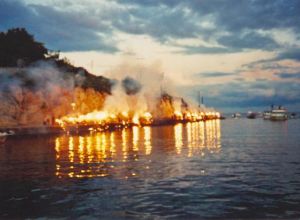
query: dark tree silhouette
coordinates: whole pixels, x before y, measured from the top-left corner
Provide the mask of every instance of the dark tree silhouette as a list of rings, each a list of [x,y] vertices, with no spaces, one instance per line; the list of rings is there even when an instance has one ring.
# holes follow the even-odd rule
[[[34,37],[27,32],[24,28],[16,28],[8,30],[7,32],[0,32],[0,66],[5,67],[12,67],[20,65],[27,65],[39,60],[45,59],[48,52],[47,48],[45,48],[43,44],[35,41]]]

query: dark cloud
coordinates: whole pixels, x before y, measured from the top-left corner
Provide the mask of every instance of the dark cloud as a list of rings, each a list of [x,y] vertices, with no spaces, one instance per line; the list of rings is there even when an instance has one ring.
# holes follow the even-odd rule
[[[275,62],[283,60],[289,60],[300,61],[300,48],[288,48],[290,49],[285,49],[284,51],[277,53],[277,55],[273,58],[268,59],[264,59],[256,61],[241,66],[249,69],[256,68],[258,65],[261,69],[268,70],[280,70],[290,68],[292,67],[284,66],[281,65]]]
[[[254,32],[249,32],[251,33],[237,35],[233,34],[229,36],[222,37],[218,39],[218,42],[225,46],[230,47],[228,48],[245,49],[257,49],[272,50],[279,47],[279,45],[272,39],[268,37],[262,36]]]
[[[112,53],[119,50],[114,46],[114,42],[109,42],[109,37],[111,34],[111,30],[100,22],[98,23],[94,21],[85,14],[83,13],[62,12],[46,6],[40,6],[34,5],[33,8],[44,22],[43,21],[44,25],[40,26],[42,37],[48,42],[50,47],[67,51],[74,51],[97,50]],[[99,32],[102,34],[101,36]]]
[[[223,47],[217,47],[195,46],[181,46],[183,49],[179,51],[179,53],[192,54],[216,54],[235,53],[240,52],[247,49],[252,49],[273,50],[281,47],[272,39],[270,37],[262,36],[254,32],[249,32],[251,33],[243,34],[235,33],[228,36],[221,37],[217,39],[218,43]]]
[[[280,78],[285,79],[300,79],[300,73],[277,73],[276,76],[277,74]]]
[[[294,49],[290,49],[285,51],[281,53],[279,53],[279,54],[275,59],[275,61],[281,60],[288,59],[299,61],[300,61],[300,48],[292,48]]]
[[[35,17],[34,13],[27,7],[24,4],[17,0],[10,0],[12,1],[6,0],[1,0],[0,3],[0,18],[1,22],[0,23],[0,28],[2,32],[8,28],[19,26],[33,26],[32,22],[34,21]]]
[[[221,47],[215,47],[197,46],[181,46],[182,49],[177,52],[178,53],[191,54],[189,55],[196,54],[218,54],[233,53],[241,51],[240,49],[229,48]]]
[[[145,6],[150,7],[155,7],[164,5],[165,6],[173,7],[178,5],[182,3],[182,1],[178,0],[169,0],[165,1],[157,0],[115,0],[115,2],[117,2],[121,4],[137,5],[145,7]]]
[[[203,72],[205,73],[200,73],[194,74],[194,77],[209,78],[222,77],[227,76],[231,76],[235,74],[233,73],[217,72]]]
[[[201,46],[197,47],[183,46],[181,53],[192,54],[198,53],[207,54],[232,53],[250,49],[272,50],[279,47],[272,38],[258,34],[257,30],[271,30],[275,28],[290,28],[298,33],[300,29],[300,1],[296,0],[283,1],[279,0],[268,1],[248,0],[222,0],[206,1],[192,0],[188,1],[174,0],[163,1],[155,0],[127,0],[110,2],[106,4],[118,3],[121,8],[113,9],[111,5],[103,10],[99,9],[92,1],[82,5],[82,10],[71,8],[72,4],[78,4],[71,1],[62,8],[63,2],[55,7],[51,5],[44,6],[38,5],[26,5],[20,0],[1,0],[0,7],[1,30],[13,27],[25,27],[52,48],[68,51],[77,50],[97,50],[111,53],[119,51],[113,39],[115,29],[132,34],[146,34],[161,42],[168,44],[174,40],[184,38],[200,38],[207,41],[212,40],[219,43],[220,47],[207,47]],[[211,22],[211,26],[200,25],[206,21]],[[227,33],[226,37],[219,33]]]
[[[233,32],[239,32],[246,29],[260,29],[269,30],[273,28],[283,28],[290,27],[299,30],[300,6],[300,2],[297,0],[284,1],[280,0],[265,1],[257,0],[248,1],[250,0],[242,0],[237,3],[235,0],[224,0],[208,1],[205,3],[196,0],[194,1],[190,1],[190,3],[200,14],[207,13],[211,13],[216,15],[218,26],[222,27]]]
[[[291,27],[299,30],[300,6],[300,2],[297,0],[282,1],[282,0],[263,1],[259,0],[242,0],[237,2],[236,0],[225,0],[203,1],[196,0],[184,1],[179,0],[161,1],[158,0],[150,1],[130,0],[120,1],[118,2],[126,2],[130,4],[136,4],[142,7],[156,7],[160,5],[165,5],[169,7],[173,7],[178,5],[182,5],[192,10],[200,16],[210,15],[214,16],[219,28],[225,29],[234,32],[241,32],[242,30],[261,29],[268,29],[284,27]]]
[[[265,70],[284,70],[290,67],[282,65],[281,65],[277,63],[272,62],[270,63],[262,63],[261,67],[260,68],[260,69]]]
[[[148,30],[152,27],[158,27],[157,35],[148,31],[145,32],[161,40],[164,40],[169,37],[194,37],[198,35],[206,39],[216,39],[218,43],[225,47],[187,47],[182,51],[188,54],[201,53],[224,53],[237,52],[246,49],[254,49],[271,50],[278,49],[279,46],[271,37],[258,35],[258,30],[271,30],[275,28],[290,28],[297,33],[300,31],[300,1],[296,0],[285,1],[279,0],[268,1],[252,0],[242,0],[237,2],[236,0],[225,0],[203,1],[196,0],[184,1],[179,0],[161,1],[156,0],[152,1],[126,0],[117,2],[121,3],[125,3],[138,6],[140,13],[135,16],[142,20],[146,20],[144,28]],[[212,30],[193,24],[205,20],[208,16],[215,26]],[[185,9],[189,9],[190,13],[189,17],[182,16]],[[217,37],[221,31],[229,33],[229,36]],[[166,13],[175,9],[177,9],[177,13],[171,16]],[[150,16],[144,11],[153,11]],[[181,30],[182,35],[178,35],[178,30]],[[160,11],[161,7],[165,11]],[[192,19],[192,24],[189,24]]]
[[[286,106],[291,105],[300,105],[300,92],[299,88],[300,84],[295,82],[276,82],[265,80],[256,81],[250,82],[243,81],[243,83],[237,82],[233,82],[226,84],[204,85],[199,85],[183,87],[179,89],[188,96],[196,100],[197,98],[197,92],[200,91],[204,98],[206,106],[213,106],[220,109],[241,108],[239,109],[247,108],[245,109],[258,108],[263,109],[272,104],[282,105]],[[269,90],[273,91],[273,95],[269,93]]]
[[[175,39],[179,38],[196,37],[199,31],[192,17],[184,12],[184,9],[178,6],[173,8],[163,7],[147,7],[132,9],[129,10],[128,13],[122,14],[122,19],[113,19],[112,22],[114,27],[125,32],[133,34],[146,34],[151,36],[157,40],[161,42],[165,42],[170,39],[174,38]]]
[[[2,0],[0,3],[0,21],[1,19],[0,29],[3,31],[13,27],[24,27],[34,34],[39,41],[45,42],[47,47],[54,50],[73,51],[78,51],[97,50],[112,53],[118,51],[117,49],[109,36],[111,36],[111,31],[109,27],[101,24],[101,22],[95,21],[85,13],[78,12],[76,13],[68,12],[55,9],[49,6],[33,5],[28,6],[20,1],[14,1]]]

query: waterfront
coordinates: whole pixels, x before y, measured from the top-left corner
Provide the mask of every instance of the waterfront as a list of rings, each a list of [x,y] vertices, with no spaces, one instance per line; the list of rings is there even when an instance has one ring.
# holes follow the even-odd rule
[[[25,137],[16,139],[10,138],[0,149],[0,218],[49,217],[67,217],[123,218],[159,217],[174,218],[291,218],[300,217],[300,163],[299,159],[300,151],[299,119],[282,122],[274,122],[258,119],[254,120],[242,119],[230,119],[222,121],[212,121],[182,124],[171,126],[132,128],[119,131],[99,133],[83,136]]]

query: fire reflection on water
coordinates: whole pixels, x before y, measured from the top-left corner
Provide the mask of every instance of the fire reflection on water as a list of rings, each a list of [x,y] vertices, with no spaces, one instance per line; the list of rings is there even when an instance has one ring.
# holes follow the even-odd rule
[[[182,149],[183,143],[183,139],[182,134],[183,126],[181,123],[174,126],[175,139],[175,143],[176,153],[179,154],[180,154]]]
[[[128,147],[127,138],[127,134],[126,129],[123,129],[122,132],[122,148],[123,158],[123,162],[127,162],[126,161],[128,157]]]
[[[144,131],[144,140],[145,150],[145,154],[147,155],[151,154],[152,147],[151,142],[151,127],[143,127]]]
[[[159,148],[158,152],[165,151],[171,151],[173,156],[181,156],[185,157],[202,156],[219,152],[221,148],[221,141],[220,120],[212,120],[212,121],[181,124],[164,128],[168,130],[171,135],[166,138],[166,142],[168,146],[161,145],[165,140],[159,140],[162,142],[157,142],[159,138],[155,137],[154,129],[159,132],[160,127],[149,127],[151,126],[139,127],[135,126],[121,131],[95,133],[85,136],[70,136],[66,135],[57,137],[55,141],[56,161],[56,176],[60,177],[82,178],[95,177],[119,174],[124,175],[120,169],[126,167],[128,162],[132,166],[139,168],[139,164],[134,165],[140,160],[146,160],[150,161],[151,157],[155,157],[156,152],[152,150]]]

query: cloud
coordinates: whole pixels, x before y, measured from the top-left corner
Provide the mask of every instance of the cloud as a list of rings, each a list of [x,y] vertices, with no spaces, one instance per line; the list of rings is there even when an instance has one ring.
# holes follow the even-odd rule
[[[206,1],[192,0],[188,1],[172,0],[169,1],[127,0],[125,1],[116,1],[123,4],[135,5],[140,13],[134,15],[143,26],[144,32],[160,40],[165,40],[174,37],[193,37],[201,36],[207,39],[216,41],[221,47],[186,47],[182,52],[189,54],[202,53],[206,54],[219,53],[227,53],[249,49],[273,50],[280,48],[272,36],[262,35],[258,31],[271,31],[277,28],[289,28],[297,33],[300,31],[300,2],[296,0],[286,1],[277,0],[271,1],[239,1],[238,3],[234,0],[225,0]],[[204,28],[201,22],[209,17],[209,22],[216,28],[210,29]],[[149,31],[153,27],[157,27],[158,32]],[[220,33],[227,33],[227,35],[219,37]],[[160,30],[161,26],[164,29]],[[178,31],[182,32],[179,35]],[[168,12],[173,11],[173,13]]]
[[[299,32],[300,28],[300,2],[296,0],[284,1],[279,0],[269,1],[245,1],[225,0],[206,1],[192,0],[188,1],[172,0],[165,1],[149,0],[101,1],[87,0],[81,3],[74,1],[48,1],[42,2],[30,0],[2,0],[0,4],[0,16],[1,22],[0,26],[2,30],[13,27],[25,27],[52,48],[67,51],[81,51],[96,50],[111,53],[118,52],[117,39],[114,39],[116,31],[139,35],[143,34],[150,36],[160,42],[168,45],[169,41],[176,39],[191,38],[201,38],[218,44],[218,46],[211,47],[203,46],[183,46],[179,52],[189,54],[215,54],[239,52],[248,49],[274,50],[279,47],[271,36],[264,36],[258,33],[259,30],[270,30],[284,27]]]
[[[284,70],[288,68],[288,66],[281,65],[277,63],[271,62],[269,63],[262,63],[262,66],[261,64],[260,69],[265,70]]]
[[[12,0],[14,1],[2,0],[0,4],[0,21],[1,19],[0,29],[4,31],[9,28],[16,27],[24,27],[34,34],[39,41],[45,42],[47,47],[54,50],[73,51],[81,51],[96,50],[104,52],[113,53],[118,51],[116,44],[112,39],[111,34],[112,32],[108,25],[103,24],[100,22],[96,21],[86,13],[80,12],[76,13],[58,10],[50,6],[34,5],[26,5],[20,1]]]
[[[294,0],[285,1],[279,0],[266,1],[256,0],[244,0],[240,1],[232,0],[219,0],[209,1],[191,0],[187,1],[177,0],[122,0],[109,1],[87,0],[83,1],[51,0],[44,1],[32,0],[0,0],[0,32],[13,27],[25,27],[35,36],[38,41],[45,42],[47,47],[54,50],[71,51],[86,51],[95,50],[111,54],[125,51],[120,51],[121,45],[134,40],[134,36],[141,35],[156,41],[157,45],[167,48],[174,52],[171,56],[194,55],[201,54],[216,58],[216,63],[206,65],[211,72],[197,73],[195,77],[213,78],[223,77],[238,74],[234,79],[229,83],[197,87],[203,90],[209,105],[222,107],[233,106],[265,106],[270,102],[284,104],[293,103],[299,103],[299,82],[286,82],[299,78],[295,63],[300,61],[300,50],[299,46],[300,32],[300,0]],[[246,52],[250,50],[260,50],[267,51],[266,55],[258,55],[250,60],[261,59],[243,66],[239,71],[230,68],[228,60],[232,57],[232,63],[247,63],[246,53],[234,54],[240,52]],[[248,74],[252,77],[263,73],[277,74],[276,82],[266,80],[249,82],[240,76]],[[277,33],[285,30],[290,30],[286,35],[293,33],[293,37],[277,41],[282,36]],[[130,33],[131,39],[123,40],[119,36]],[[199,59],[195,56],[185,56],[185,59]],[[194,95],[196,87],[189,87],[192,91],[190,97]],[[292,60],[292,62],[280,62],[284,60]],[[226,69],[220,71],[221,64]],[[289,44],[285,43],[288,39],[292,39]],[[275,55],[271,58],[266,58],[271,54]],[[220,60],[226,56],[226,61]]]
[[[278,54],[278,55],[274,60],[276,61],[280,60],[289,59],[293,60],[300,61],[300,48],[292,48],[290,49],[285,51]]]
[[[254,49],[265,50],[267,51],[276,49],[280,47],[275,41],[275,40],[271,38],[266,36],[262,36],[255,32],[250,32],[246,33],[233,33],[229,35],[220,37],[216,39],[216,40],[220,46],[210,46],[212,47],[204,46],[181,46],[182,50],[179,50],[179,53],[190,54],[188,55],[197,54],[219,54],[234,53],[241,52],[248,49]]]
[[[257,81],[249,82],[243,81],[243,83],[237,82],[231,82],[226,84],[204,85],[199,85],[187,86],[179,88],[180,91],[192,99],[197,100],[198,90],[204,96],[205,104],[209,106],[213,106],[221,110],[224,109],[230,109],[235,108],[248,110],[254,108],[258,108],[262,110],[268,106],[272,104],[276,104],[280,105],[289,106],[300,105],[300,92],[299,88],[300,84],[295,82],[283,82],[263,80],[259,80]]]
[[[279,0],[267,1],[258,1],[260,0],[248,1],[244,0],[237,3],[235,0],[225,0],[207,1],[205,2],[201,1],[193,0],[188,2],[191,8],[192,8],[200,14],[214,14],[216,17],[216,21],[219,27],[226,29],[232,32],[241,32],[242,30],[271,29],[277,27],[290,27],[299,30],[300,4],[298,0],[283,1]]]
[[[300,79],[300,73],[277,73],[276,76],[277,74],[280,78],[285,79]]]
[[[267,69],[265,70],[271,69],[275,69],[279,70],[289,68],[289,67],[278,64],[278,61],[287,60],[292,60],[297,62],[300,61],[300,48],[290,48],[288,49],[284,49],[286,50],[277,53],[273,58],[267,59],[263,59],[246,64],[241,67],[244,67],[250,69],[260,66],[261,69]]]
[[[179,38],[196,37],[199,30],[195,24],[194,20],[192,15],[186,12],[182,7],[178,6],[173,8],[169,8],[165,6],[154,8],[156,7],[140,7],[131,9],[126,13],[122,14],[122,19],[113,19],[112,23],[115,28],[124,32],[132,34],[145,34],[150,36],[154,38],[160,42],[165,42],[171,38]]]
[[[279,47],[279,46],[274,40],[269,37],[263,36],[255,32],[250,32],[250,33],[235,35],[237,34],[233,34],[229,36],[225,36],[218,39],[218,42],[223,45],[231,48],[242,49],[254,49],[273,50]]]
[[[194,74],[194,77],[205,78],[211,78],[218,77],[231,76],[235,74],[233,73],[217,72],[203,72],[205,73],[200,73]]]
[[[198,54],[220,54],[231,53],[240,52],[240,49],[227,48],[223,47],[215,47],[197,46],[182,46],[180,47],[183,48],[176,52],[178,53],[189,54],[189,55]]]

